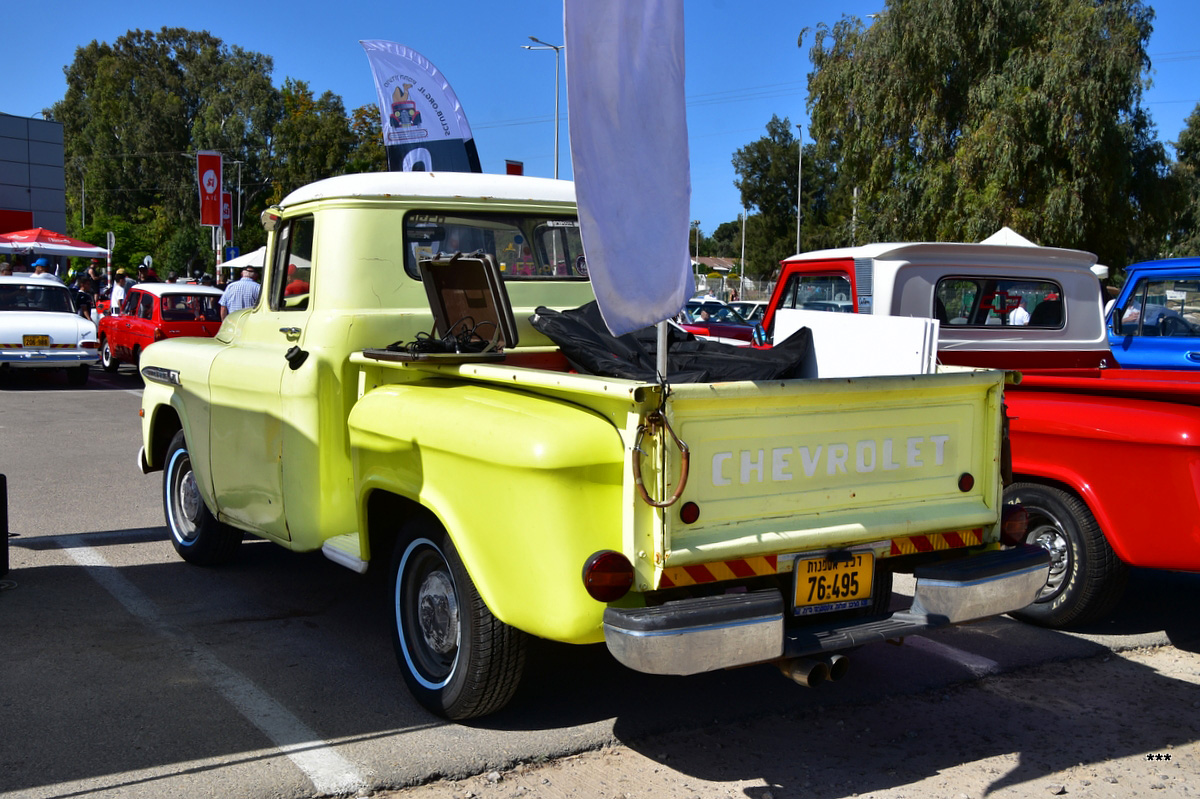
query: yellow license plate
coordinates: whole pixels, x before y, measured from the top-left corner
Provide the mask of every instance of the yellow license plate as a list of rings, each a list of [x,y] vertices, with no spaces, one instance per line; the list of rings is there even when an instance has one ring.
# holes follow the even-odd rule
[[[23,338],[23,347],[29,348],[32,347],[50,347],[50,337],[47,335],[25,335]]]
[[[841,552],[826,556],[811,558],[797,558],[794,571],[795,581],[794,615],[806,615],[865,607],[870,604],[873,580],[874,556],[871,552]]]

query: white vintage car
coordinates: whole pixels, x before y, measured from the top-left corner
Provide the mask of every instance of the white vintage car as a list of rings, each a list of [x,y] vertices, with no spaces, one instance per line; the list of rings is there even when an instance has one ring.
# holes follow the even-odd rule
[[[70,385],[80,386],[86,383],[91,365],[97,363],[99,357],[96,325],[78,314],[72,291],[55,278],[41,278],[29,276],[0,277],[0,374],[12,369],[41,368],[65,368]]]

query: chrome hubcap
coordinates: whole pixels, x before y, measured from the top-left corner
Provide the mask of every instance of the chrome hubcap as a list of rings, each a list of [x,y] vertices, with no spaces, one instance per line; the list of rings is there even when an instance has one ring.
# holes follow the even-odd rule
[[[459,645],[459,612],[452,581],[445,571],[433,571],[426,576],[418,592],[418,624],[423,640],[430,650],[442,655],[451,654]]]
[[[1039,595],[1039,601],[1056,595],[1063,587],[1069,575],[1070,567],[1070,549],[1067,537],[1059,526],[1043,519],[1030,533],[1027,540],[1031,543],[1042,547],[1050,554],[1051,562],[1046,584]]]

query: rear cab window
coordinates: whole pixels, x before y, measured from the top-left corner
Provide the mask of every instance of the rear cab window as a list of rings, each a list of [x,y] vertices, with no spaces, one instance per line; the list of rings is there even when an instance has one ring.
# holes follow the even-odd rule
[[[939,279],[934,294],[934,306],[929,314],[944,326],[964,328],[998,326],[1023,326],[1046,329],[1062,329],[1065,325],[1065,309],[1061,284],[1050,280],[1016,280],[1000,278],[972,276],[952,276]]]
[[[461,213],[424,213],[417,211],[405,217],[405,269],[410,276],[419,279],[418,260],[434,258],[439,253],[449,255],[458,252],[470,254],[481,252],[495,257],[504,280],[587,280],[587,271],[578,224],[576,218],[515,214]]]

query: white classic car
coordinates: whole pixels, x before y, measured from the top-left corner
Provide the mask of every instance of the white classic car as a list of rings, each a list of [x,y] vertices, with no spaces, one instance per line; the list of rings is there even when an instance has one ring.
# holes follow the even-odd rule
[[[41,278],[29,276],[0,277],[0,374],[12,369],[39,368],[65,368],[70,385],[81,386],[87,382],[90,365],[97,363],[99,356],[96,325],[78,314],[72,291],[55,278]]]

